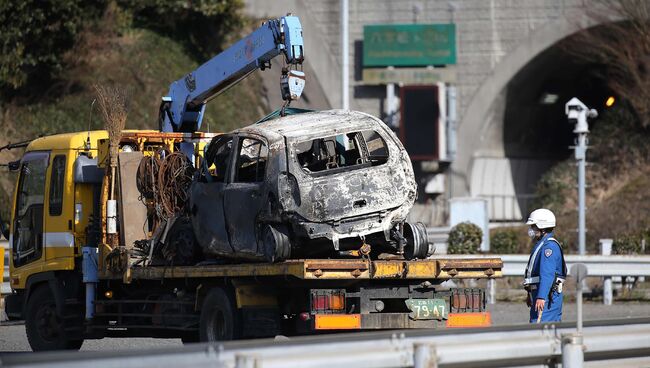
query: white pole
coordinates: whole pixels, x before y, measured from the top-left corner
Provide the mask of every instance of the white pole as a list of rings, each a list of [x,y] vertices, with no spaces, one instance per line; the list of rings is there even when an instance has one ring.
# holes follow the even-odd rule
[[[584,363],[583,340],[582,335],[578,334],[574,334],[572,335],[563,335],[561,348],[562,354],[562,368],[582,368]]]
[[[489,279],[487,285],[488,300],[488,304],[496,304],[496,281],[493,279]]]
[[[581,335],[582,334],[583,322],[583,291],[582,287],[579,287],[582,285],[577,285],[577,296],[576,300],[577,306],[576,305],[577,311],[577,334]],[[579,284],[583,284],[582,282]]]
[[[603,301],[604,305],[612,305],[613,294],[612,285],[612,276],[605,276],[603,279]],[[610,256],[611,254],[613,239],[600,239],[601,255],[606,256]]]
[[[342,83],[342,107],[345,111],[349,109],[349,35],[348,0],[341,0],[341,41],[342,49],[341,47]]]
[[[447,124],[447,152],[448,150],[447,156],[450,161],[454,161],[456,154],[456,135],[457,113],[457,98],[456,87],[450,84],[447,88],[447,115],[448,119]],[[451,174],[450,177],[454,177]]]
[[[586,142],[586,133],[578,133],[578,143],[575,149],[576,151],[576,158],[578,162],[578,199],[579,219],[578,223],[579,237],[579,255],[586,255],[586,231],[585,208],[586,210],[585,201],[586,193],[585,189],[586,185],[585,170],[587,145]]]
[[[388,83],[386,86],[386,105],[385,112],[387,117],[386,121],[390,127],[395,127],[395,97],[396,99],[395,92],[395,83]]]

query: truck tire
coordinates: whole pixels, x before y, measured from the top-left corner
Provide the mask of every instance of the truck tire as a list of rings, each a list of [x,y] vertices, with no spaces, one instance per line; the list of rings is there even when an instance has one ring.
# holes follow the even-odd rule
[[[233,300],[222,288],[214,287],[203,300],[199,325],[199,337],[201,342],[222,341],[234,340],[240,335],[239,326],[239,320]]]
[[[418,222],[414,224],[406,222],[404,224],[404,231],[403,235],[407,241],[404,251],[404,256],[407,260],[418,259],[425,259],[428,255],[429,246],[426,228],[423,224]]]
[[[62,318],[57,314],[55,299],[48,285],[41,285],[30,296],[27,305],[25,315],[25,325],[28,341],[33,351],[62,350],[79,350],[83,343],[84,339],[70,339],[66,334]]]
[[[272,263],[285,260],[289,258],[291,253],[291,245],[287,228],[282,226],[267,225],[264,226],[262,233],[262,242],[263,250],[266,260]]]

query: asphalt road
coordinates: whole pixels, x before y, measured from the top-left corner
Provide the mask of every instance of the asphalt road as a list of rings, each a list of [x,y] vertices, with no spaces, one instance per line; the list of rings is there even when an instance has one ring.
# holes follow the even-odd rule
[[[584,320],[643,317],[650,317],[650,303],[623,302],[608,306],[596,303],[585,303]],[[121,338],[108,338],[100,340],[88,340],[82,345],[82,350],[93,351],[98,351],[134,349],[155,347],[176,346],[182,345],[180,339]],[[494,325],[503,325],[527,323],[528,319],[528,310],[524,303],[499,303],[489,307]],[[7,352],[19,352],[30,351],[23,324],[5,325],[0,324],[0,353]],[[576,304],[565,304],[563,321],[576,321]]]

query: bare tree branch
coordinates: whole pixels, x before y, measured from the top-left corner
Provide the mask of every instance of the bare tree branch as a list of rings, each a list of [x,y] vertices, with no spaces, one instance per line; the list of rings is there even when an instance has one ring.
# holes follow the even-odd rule
[[[570,54],[585,62],[601,64],[606,67],[605,78],[609,87],[622,99],[628,101],[635,111],[639,119],[640,124],[644,127],[650,126],[650,0],[621,0],[609,1],[603,0],[597,2],[593,11],[588,15],[601,25],[581,31],[571,38],[571,44],[564,47]]]

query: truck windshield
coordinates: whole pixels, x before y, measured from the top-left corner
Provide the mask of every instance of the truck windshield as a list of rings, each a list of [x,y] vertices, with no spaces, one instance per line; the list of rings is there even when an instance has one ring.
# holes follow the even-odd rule
[[[376,131],[367,130],[365,131],[355,132],[323,137],[297,143],[294,148],[298,164],[308,173],[314,173],[345,168],[354,168],[380,165],[388,161],[388,149],[385,141]]]

